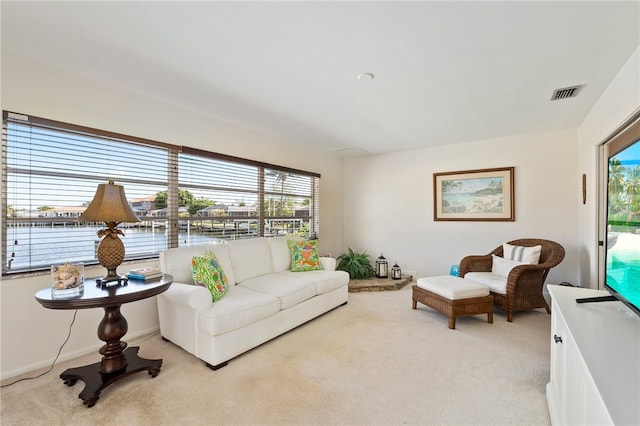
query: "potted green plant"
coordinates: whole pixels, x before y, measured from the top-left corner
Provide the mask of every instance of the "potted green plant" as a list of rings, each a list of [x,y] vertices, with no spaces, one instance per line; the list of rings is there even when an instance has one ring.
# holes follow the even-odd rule
[[[337,259],[337,264],[336,269],[348,272],[351,279],[364,279],[373,277],[375,275],[375,271],[372,265],[368,255],[365,251],[361,253],[354,252],[351,248],[348,248],[348,252],[340,254]]]

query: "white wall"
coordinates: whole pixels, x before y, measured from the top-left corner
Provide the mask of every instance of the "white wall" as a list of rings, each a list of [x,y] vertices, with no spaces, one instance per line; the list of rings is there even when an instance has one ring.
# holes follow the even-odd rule
[[[450,265],[455,264],[466,254],[487,252],[506,240],[523,237],[542,237],[560,242],[566,249],[566,259],[549,273],[548,283],[566,281],[586,287],[597,288],[597,178],[596,174],[597,146],[640,108],[640,47],[633,54],[579,128],[574,132],[527,135],[397,153],[389,155],[344,160],[344,175],[345,247],[367,251],[375,259],[382,251],[391,262],[398,260],[402,269],[416,271],[418,276],[448,273]],[[433,173],[450,171],[509,166],[516,166],[515,177],[516,222],[433,222]],[[587,174],[587,204],[582,203],[582,173]]]
[[[2,109],[121,133],[179,145],[183,145],[305,170],[321,173],[320,199],[321,207],[321,252],[337,253],[342,246],[342,160],[323,155],[312,147],[303,148],[266,135],[226,123],[74,75],[63,70],[52,68],[11,55],[2,55]],[[4,378],[50,364],[65,337],[73,313],[69,311],[56,311],[43,308],[34,299],[35,291],[50,285],[48,274],[26,278],[4,279],[0,285],[1,311],[1,374]],[[70,340],[63,351],[62,359],[93,351],[103,344],[96,336],[97,325],[102,316],[102,310],[80,311]],[[122,310],[128,321],[129,330],[124,340],[156,330],[158,323],[155,298],[123,306]],[[99,276],[103,269],[86,270],[87,276]],[[122,265],[121,272],[134,265]]]
[[[579,174],[587,174],[587,205],[580,205],[579,212],[580,233],[579,238],[581,280],[592,288],[597,288],[598,278],[598,269],[597,265],[598,247],[597,223],[598,219],[596,204],[598,199],[597,182],[597,158],[598,146],[605,142],[612,133],[640,109],[640,48],[639,46],[586,117],[579,129]]]
[[[390,262],[398,261],[402,269],[417,271],[417,276],[448,274],[450,267],[467,254],[486,254],[505,241],[527,237],[552,239],[563,245],[566,251],[566,259],[550,272],[548,282],[578,282],[578,242],[577,204],[581,195],[577,169],[577,133],[570,131],[564,132],[518,136],[369,157],[345,160],[344,171],[345,244],[356,250],[367,250],[374,260],[382,251]],[[433,217],[433,173],[515,166],[515,188],[516,222],[434,222]]]

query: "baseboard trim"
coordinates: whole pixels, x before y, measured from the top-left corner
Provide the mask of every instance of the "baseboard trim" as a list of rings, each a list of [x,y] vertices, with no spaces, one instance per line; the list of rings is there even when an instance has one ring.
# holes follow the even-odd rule
[[[2,371],[0,377],[2,381],[24,374],[50,368],[55,358],[55,356],[30,365],[6,371]],[[84,347],[68,353],[62,353],[56,362],[56,365],[91,353],[96,353],[105,343],[98,341],[96,336],[96,344]],[[136,344],[159,332],[159,325],[151,328],[139,331],[125,335],[124,340],[131,346]]]

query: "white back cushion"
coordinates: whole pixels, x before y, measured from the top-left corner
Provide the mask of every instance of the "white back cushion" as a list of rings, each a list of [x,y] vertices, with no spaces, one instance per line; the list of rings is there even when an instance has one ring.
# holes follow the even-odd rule
[[[512,268],[516,266],[525,264],[527,263],[506,259],[492,254],[492,273],[496,275],[504,277],[508,277],[509,274]]]
[[[239,240],[229,241],[229,253],[235,276],[235,282],[239,283],[258,276],[273,273],[274,270],[269,243],[265,237],[258,237]]]
[[[268,240],[270,244],[271,253],[273,264],[274,272],[278,273],[291,269],[291,257],[290,250],[288,246],[287,237],[280,236],[278,237],[269,237]]]
[[[218,243],[216,244],[204,245],[174,248],[168,249],[160,253],[159,262],[162,271],[173,276],[174,282],[188,284],[194,284],[192,276],[191,265],[192,258],[203,254],[209,250],[213,251],[217,258],[230,283],[235,283],[234,273],[229,255],[229,248],[227,243]]]
[[[336,270],[337,262],[338,261],[334,258],[330,257],[320,257],[319,259],[323,269],[328,271],[332,271]]]
[[[529,247],[512,245],[505,243],[503,245],[503,257],[506,259],[512,260],[528,264],[538,264],[541,252],[541,245]]]
[[[191,271],[191,260],[193,256],[201,255],[211,248],[211,245],[202,245],[198,246],[191,246],[187,247],[171,248],[161,252],[159,258],[159,264],[162,271],[173,276],[174,282],[188,284],[194,284]]]

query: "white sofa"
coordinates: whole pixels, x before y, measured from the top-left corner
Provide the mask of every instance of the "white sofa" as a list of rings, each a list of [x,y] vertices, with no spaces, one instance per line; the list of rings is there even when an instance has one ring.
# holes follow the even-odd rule
[[[229,360],[334,308],[347,303],[349,275],[345,272],[335,270],[335,258],[319,258],[324,269],[304,272],[292,272],[289,248],[285,237],[260,237],[202,246],[196,246],[168,249],[160,254],[160,267],[164,272],[173,276],[174,280],[169,289],[157,297],[161,334],[164,339],[172,342],[202,360],[211,368],[216,369],[226,365]],[[229,290],[222,299],[214,303],[208,288],[194,285],[191,272],[191,258],[212,249],[218,259],[230,283]]]

